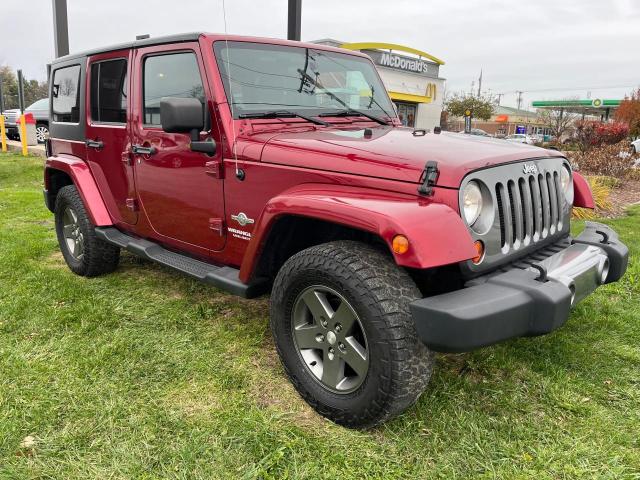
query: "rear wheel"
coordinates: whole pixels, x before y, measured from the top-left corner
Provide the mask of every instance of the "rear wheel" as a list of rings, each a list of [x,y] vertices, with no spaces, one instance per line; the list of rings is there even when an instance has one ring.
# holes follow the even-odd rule
[[[75,186],[69,185],[60,189],[56,198],[55,209],[55,223],[57,236],[60,248],[67,265],[76,274],[89,277],[111,272],[116,269],[119,261],[120,248],[106,243],[96,237],[94,227],[89,218],[81,198]]]
[[[396,266],[390,256],[366,244],[349,241],[338,241],[309,248],[291,257],[280,270],[274,283],[271,300],[271,326],[278,352],[288,375],[302,397],[321,414],[342,425],[361,428],[371,427],[402,412],[416,401],[428,383],[433,365],[433,354],[418,340],[408,304],[422,296],[415,284],[405,271]]]

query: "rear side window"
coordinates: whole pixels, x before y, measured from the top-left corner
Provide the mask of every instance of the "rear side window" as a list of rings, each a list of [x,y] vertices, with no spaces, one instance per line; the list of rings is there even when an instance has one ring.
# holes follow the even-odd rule
[[[94,122],[122,123],[126,123],[127,81],[127,61],[124,59],[118,59],[94,63],[91,67],[91,90],[90,94],[91,108],[91,117]]]
[[[79,90],[81,65],[74,65],[59,69],[54,72],[52,90],[52,116],[54,122],[79,123],[79,104],[80,94]]]
[[[150,125],[160,125],[160,100],[165,97],[197,98],[204,104],[204,90],[195,54],[191,53],[178,53],[147,57],[144,62],[144,123]]]

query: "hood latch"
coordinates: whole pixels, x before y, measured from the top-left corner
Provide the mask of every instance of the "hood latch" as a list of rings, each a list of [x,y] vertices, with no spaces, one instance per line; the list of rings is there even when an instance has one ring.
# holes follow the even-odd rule
[[[424,169],[419,179],[420,185],[417,190],[419,194],[427,196],[431,196],[433,193],[433,188],[436,184],[437,179],[439,174],[436,161],[430,160],[426,164]]]

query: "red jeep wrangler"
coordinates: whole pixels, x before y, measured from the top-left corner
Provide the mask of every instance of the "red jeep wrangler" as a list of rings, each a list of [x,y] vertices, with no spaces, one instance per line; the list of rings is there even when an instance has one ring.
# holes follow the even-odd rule
[[[301,396],[321,414],[344,426],[369,427],[398,414],[414,403],[429,381],[434,361],[433,351],[463,352],[515,337],[542,335],[563,325],[572,306],[602,284],[619,280],[627,268],[628,250],[609,227],[590,222],[576,239],[569,232],[572,205],[594,208],[588,184],[558,152],[486,138],[403,128],[371,59],[360,53],[298,42],[206,34],[188,34],[133,42],[57,59],[51,67],[51,133],[45,170],[45,202],[55,216],[56,231],[64,258],[72,272],[89,277],[115,271],[122,248],[246,298],[271,292],[271,328],[283,366]]]

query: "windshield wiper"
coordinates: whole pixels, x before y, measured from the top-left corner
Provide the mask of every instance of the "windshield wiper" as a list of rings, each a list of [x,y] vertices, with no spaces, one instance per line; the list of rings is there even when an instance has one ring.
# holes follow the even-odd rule
[[[389,125],[389,122],[383,119],[360,110],[352,109],[347,109],[336,112],[331,112],[319,114],[318,116],[323,117],[334,117],[357,116],[363,116],[382,125]]]
[[[327,95],[345,107],[345,110],[339,112],[338,115],[326,113],[324,114],[320,114],[317,116],[353,116],[358,115],[363,116],[382,125],[390,125],[390,123],[376,116],[363,112],[363,111],[350,108],[346,102],[345,102],[332,92],[324,87],[319,81],[311,76],[305,71],[298,69],[298,71],[303,79],[307,80],[315,86],[320,88],[324,91],[322,93]]]
[[[275,111],[260,112],[250,113],[244,113],[239,115],[239,117],[244,119],[249,118],[276,118],[297,117],[305,120],[311,123],[318,125],[327,126],[331,125],[327,122],[323,121],[303,114],[291,111],[283,110],[279,110]]]

